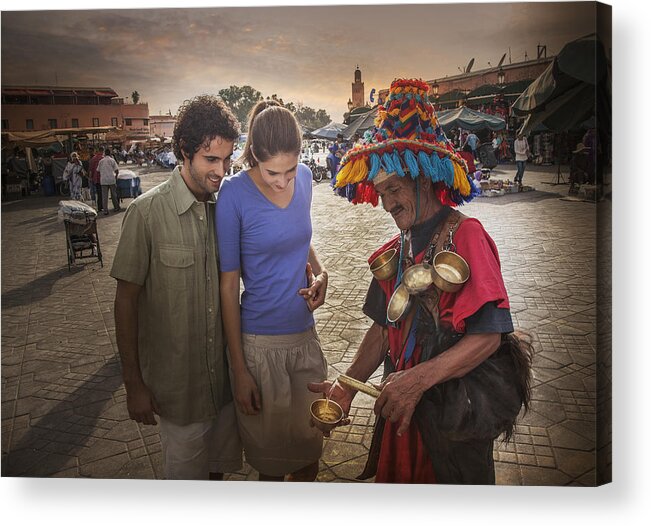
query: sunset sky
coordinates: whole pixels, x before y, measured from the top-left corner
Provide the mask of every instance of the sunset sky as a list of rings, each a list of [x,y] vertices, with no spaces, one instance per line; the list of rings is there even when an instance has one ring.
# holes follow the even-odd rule
[[[334,121],[341,122],[351,90],[355,65],[361,67],[367,101],[370,90],[386,88],[395,77],[419,77],[425,80],[456,74],[474,57],[474,71],[496,65],[502,55],[510,50],[512,63],[536,56],[536,45],[546,43],[548,55],[558,53],[566,42],[594,31],[593,2],[467,4],[320,6],[306,7],[190,8],[42,11],[14,11],[41,8],[48,3],[12,2],[2,14],[2,85],[108,86],[124,97],[137,89],[152,114],[174,112],[183,100],[200,93],[215,93],[230,85],[251,85],[265,96],[275,94],[283,99],[326,110]],[[74,7],[89,4],[66,2]]]

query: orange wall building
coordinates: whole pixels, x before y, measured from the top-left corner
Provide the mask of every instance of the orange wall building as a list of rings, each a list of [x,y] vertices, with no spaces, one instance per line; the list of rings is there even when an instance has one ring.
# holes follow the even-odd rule
[[[115,126],[130,133],[131,137],[150,137],[149,107],[147,103],[133,104],[126,103],[112,88],[32,86],[2,86],[2,131],[34,131],[61,128],[94,127],[99,126]]]
[[[151,115],[150,118],[150,124],[151,134],[160,137],[172,137],[174,128],[176,121],[176,117],[169,115]]]

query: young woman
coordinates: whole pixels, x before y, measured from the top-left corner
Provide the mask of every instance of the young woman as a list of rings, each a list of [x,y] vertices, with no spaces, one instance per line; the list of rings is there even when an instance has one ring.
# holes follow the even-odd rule
[[[247,461],[260,473],[260,480],[276,480],[311,481],[316,478],[322,447],[322,434],[310,425],[309,405],[318,396],[308,392],[307,384],[327,376],[326,364],[314,326],[312,311],[324,303],[328,277],[318,260],[311,243],[312,231],[310,213],[312,194],[312,175],[308,167],[298,163],[301,146],[301,129],[290,111],[274,103],[260,102],[250,113],[248,138],[242,156],[250,168],[225,179],[218,194],[216,218],[220,263],[220,289],[222,314],[228,346],[233,391],[241,436]],[[240,276],[245,284],[240,307]]]

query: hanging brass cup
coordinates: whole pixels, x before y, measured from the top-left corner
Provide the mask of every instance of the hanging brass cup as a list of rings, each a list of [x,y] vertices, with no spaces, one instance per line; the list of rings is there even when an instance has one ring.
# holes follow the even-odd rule
[[[434,282],[434,268],[430,265],[426,263],[421,263],[409,267],[403,274],[402,279],[402,283],[409,294],[419,294],[430,288]]]
[[[391,297],[387,309],[387,320],[391,323],[396,323],[405,317],[411,307],[412,299],[409,293],[403,284],[401,283],[395,290]]]
[[[445,292],[451,293],[456,292],[461,289],[470,276],[470,270],[468,264],[461,256],[454,252],[444,250],[440,252],[434,257],[433,266],[433,282],[436,287]]]
[[[399,255],[397,249],[393,248],[382,253],[373,260],[370,264],[370,269],[375,278],[380,281],[384,281],[393,278],[397,272]]]

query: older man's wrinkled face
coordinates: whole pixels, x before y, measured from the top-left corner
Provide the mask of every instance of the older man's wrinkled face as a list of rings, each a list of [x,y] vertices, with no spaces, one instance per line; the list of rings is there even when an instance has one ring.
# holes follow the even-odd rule
[[[415,182],[409,177],[403,177],[393,176],[375,185],[375,189],[382,201],[383,208],[390,213],[399,229],[405,230],[411,227],[414,223],[416,219],[416,201]]]

